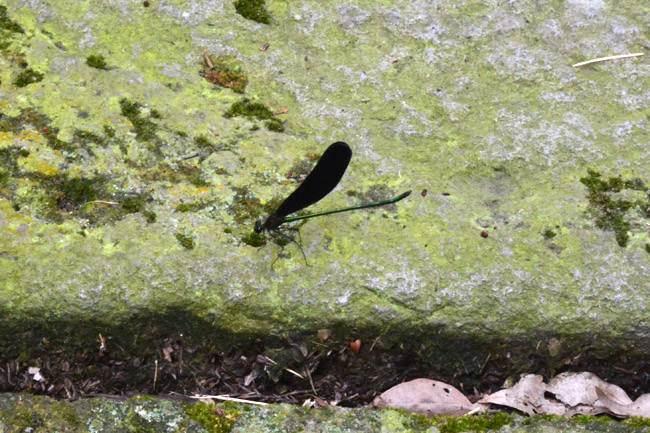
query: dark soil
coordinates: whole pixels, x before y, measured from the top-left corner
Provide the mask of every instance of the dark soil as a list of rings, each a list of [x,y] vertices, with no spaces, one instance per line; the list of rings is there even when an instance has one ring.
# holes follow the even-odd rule
[[[310,347],[286,337],[271,343],[254,342],[246,347],[223,352],[214,352],[205,345],[186,347],[181,340],[163,340],[159,342],[156,355],[145,358],[119,356],[120,348],[99,345],[91,350],[71,356],[60,350],[49,352],[45,343],[40,357],[27,362],[0,358],[0,392],[28,392],[63,399],[97,396],[129,397],[135,395],[156,395],[174,399],[188,399],[196,395],[218,395],[258,401],[302,404],[305,400],[316,398],[343,406],[354,407],[366,405],[382,392],[401,382],[417,378],[429,378],[449,383],[462,391],[474,402],[483,394],[499,391],[507,377],[518,378],[517,370],[508,356],[489,356],[478,371],[466,374],[460,366],[454,374],[444,374],[413,351],[405,350],[399,352],[384,350],[380,344],[364,343],[358,353],[354,353],[349,344],[321,340],[309,342]],[[542,370],[525,372],[543,374],[547,377],[566,371],[588,371],[623,388],[633,399],[650,391],[650,362],[628,359],[624,356],[606,360],[583,354],[575,358],[565,360],[563,367],[552,372]],[[37,376],[33,367],[37,367],[41,377]]]

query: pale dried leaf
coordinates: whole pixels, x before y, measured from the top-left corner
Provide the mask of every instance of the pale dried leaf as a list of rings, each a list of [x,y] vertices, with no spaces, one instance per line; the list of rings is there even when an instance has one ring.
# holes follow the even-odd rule
[[[567,416],[569,411],[564,404],[545,398],[546,385],[543,381],[542,376],[529,374],[522,377],[518,383],[511,388],[502,390],[487,396],[480,400],[479,403],[486,403],[497,404],[514,408],[530,415],[549,414]]]
[[[417,379],[394,386],[373,400],[373,406],[378,408],[387,407],[402,409],[408,412],[422,413],[428,416],[445,415],[461,416],[480,406],[473,404],[459,391],[455,388],[442,382],[426,379]]]
[[[170,362],[172,362],[171,353],[175,352],[173,351],[175,350],[171,347],[169,346],[162,349],[165,361]]]
[[[596,388],[600,389],[607,395],[609,399],[621,405],[627,405],[633,402],[622,389],[615,385],[607,383],[592,373],[585,372],[577,373],[567,372],[554,377],[547,386],[547,391],[553,393],[558,400],[570,406],[586,405],[594,409],[587,410],[587,413],[580,411],[580,413],[591,414],[600,413],[604,410],[598,402],[599,399],[596,393]]]
[[[34,380],[40,382],[46,382],[46,380],[40,373],[40,368],[38,367],[30,367],[28,368],[28,372],[31,376],[32,375]]]
[[[628,404],[621,404],[617,401],[611,398],[610,394],[606,392],[598,387],[595,391],[599,400],[599,404],[608,410],[612,414],[621,417],[632,416],[636,416],[650,418],[650,394],[643,394],[635,401]]]
[[[252,383],[257,379],[258,375],[258,370],[254,369],[244,378],[244,386],[248,387]]]

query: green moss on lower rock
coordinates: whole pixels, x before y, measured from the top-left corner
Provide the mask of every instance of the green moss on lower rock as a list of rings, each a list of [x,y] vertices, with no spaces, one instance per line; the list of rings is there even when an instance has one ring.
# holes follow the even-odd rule
[[[233,407],[228,407],[228,405],[217,405],[200,402],[195,404],[188,404],[184,405],[186,414],[192,419],[198,422],[210,433],[226,433],[232,430],[234,422],[240,415],[241,411]]]

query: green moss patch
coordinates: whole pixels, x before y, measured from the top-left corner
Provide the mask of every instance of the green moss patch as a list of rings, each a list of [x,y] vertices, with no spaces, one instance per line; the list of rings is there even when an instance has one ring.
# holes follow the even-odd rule
[[[241,411],[233,405],[226,404],[222,405],[217,405],[200,402],[195,404],[188,404],[184,405],[186,414],[192,419],[200,423],[209,433],[226,433],[232,430],[235,420],[241,415]]]
[[[33,83],[39,82],[43,80],[44,76],[42,73],[35,71],[30,68],[28,68],[21,72],[20,72],[13,82],[14,85],[21,88]]]
[[[7,14],[7,8],[4,6],[0,6],[0,29],[5,32],[10,33],[18,33],[23,34],[24,32],[23,28],[18,24],[10,19]]]
[[[66,176],[52,176],[50,179],[50,184],[53,188],[53,193],[56,200],[57,208],[64,211],[72,211],[77,210],[83,205],[89,202],[97,199],[98,195],[97,187],[93,179],[85,178],[69,178]]]
[[[650,418],[638,417],[631,417],[622,421],[623,424],[628,425],[634,427],[642,428],[645,427],[650,427]]]
[[[510,424],[513,420],[513,416],[500,412],[495,414],[481,414],[476,416],[452,417],[454,416],[435,417],[431,419],[440,430],[441,433],[451,433],[472,431],[476,432],[495,431],[506,425]]]
[[[243,17],[250,20],[265,24],[270,24],[271,20],[271,16],[266,9],[265,0],[238,0],[233,3],[237,13]]]
[[[265,122],[265,126],[266,126],[268,130],[275,132],[284,132],[284,125],[282,121],[276,118],[274,118]]]
[[[252,102],[247,99],[243,99],[243,100],[233,103],[229,110],[225,113],[225,117],[235,117],[239,116],[252,117],[262,120],[266,119],[270,119],[274,117],[273,112],[263,104],[259,102]]]
[[[283,122],[277,118],[275,116],[271,110],[263,104],[259,102],[253,102],[247,99],[243,99],[243,100],[233,103],[229,110],[223,115],[228,118],[243,116],[250,118],[254,118],[260,120],[267,120],[266,125],[268,129],[277,132],[284,132],[284,127]]]
[[[104,57],[100,55],[89,55],[86,60],[86,64],[91,67],[96,69],[107,70],[108,66],[106,62]]]
[[[548,229],[543,232],[543,237],[547,240],[549,240],[557,236],[557,234],[554,230],[550,229]]]
[[[176,211],[185,213],[188,212],[196,212],[201,210],[207,207],[209,205],[208,204],[201,201],[196,201],[188,203],[183,203],[183,202],[175,206]]]
[[[254,196],[248,187],[236,188],[233,200],[233,204],[231,205],[231,209],[235,214],[234,221],[239,224],[250,218],[256,219],[260,217],[267,211],[262,205],[259,199]]]
[[[218,145],[213,143],[210,139],[203,135],[194,137],[194,142],[198,148],[200,152],[200,156],[205,156],[206,151],[210,153],[218,151],[227,150],[231,150],[232,146],[229,144],[225,144],[223,143]]]
[[[142,179],[149,182],[163,181],[165,180],[175,183],[179,183],[185,181],[190,183],[195,186],[200,187],[209,186],[209,183],[203,179],[201,170],[193,165],[181,164],[175,164],[173,167],[166,163],[160,164],[142,173]]]
[[[153,109],[148,116],[144,116],[142,113],[143,106],[136,102],[132,102],[125,98],[120,100],[121,114],[129,120],[133,126],[136,135],[136,139],[140,141],[150,141],[156,139],[155,133],[158,127],[158,125],[150,119],[156,119],[161,116]]]
[[[116,190],[113,185],[114,181],[107,176],[72,176],[58,172],[56,165],[49,168],[55,173],[38,171],[27,168],[21,160],[31,156],[31,152],[16,144],[0,149],[0,193],[5,199],[10,200],[17,211],[24,207],[29,208],[32,213],[53,222],[60,222],[68,218],[82,218],[91,225],[98,225],[121,219],[127,214],[141,212],[149,223],[155,221],[155,214],[147,210],[148,193],[132,193]],[[77,149],[84,147],[86,154],[93,155],[93,145],[106,146],[109,139],[103,135],[85,131],[76,131],[72,143],[62,141],[57,138],[57,129],[49,127],[49,119],[33,110],[26,110],[14,118],[0,114],[0,131],[17,135],[30,131],[36,131],[47,140],[47,145],[53,149],[65,151],[67,161],[74,161],[78,158]]]
[[[108,137],[93,133],[92,131],[78,130],[74,132],[75,143],[76,142],[84,146],[85,149],[92,152],[87,145],[92,143],[103,147],[107,146],[109,143]]]
[[[241,238],[242,242],[250,246],[255,247],[262,247],[267,243],[263,234],[252,231],[246,235]]]
[[[632,179],[626,180],[619,177],[602,178],[599,172],[588,170],[588,175],[579,180],[588,188],[588,198],[590,205],[590,211],[598,227],[604,230],[613,231],[619,246],[626,247],[628,243],[631,226],[629,212],[635,209],[639,210],[642,218],[650,218],[650,195],[646,186],[640,179]],[[637,191],[643,193],[644,199],[632,198],[626,198],[624,192]]]
[[[33,109],[27,109],[22,111],[20,115],[13,117],[0,113],[0,131],[5,132],[9,132],[18,135],[24,131],[29,130],[35,130],[46,139],[49,147],[53,149],[67,152],[72,154],[77,150],[78,146],[73,143],[64,142],[58,138],[58,128],[54,128],[50,126],[52,120]]]
[[[195,245],[193,238],[189,235],[188,235],[181,233],[175,233],[175,236],[179,242],[184,248],[189,250],[194,249]]]

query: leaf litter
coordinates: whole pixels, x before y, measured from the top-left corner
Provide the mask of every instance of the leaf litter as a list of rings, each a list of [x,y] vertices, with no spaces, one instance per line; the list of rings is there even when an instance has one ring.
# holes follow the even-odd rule
[[[377,408],[391,407],[429,416],[445,415],[460,416],[488,410],[492,405],[505,406],[532,415],[554,415],[568,417],[579,415],[591,415],[606,414],[621,418],[634,416],[650,418],[650,394],[643,394],[633,401],[622,388],[604,381],[594,374],[587,372],[566,372],[556,376],[546,383],[541,375],[528,374],[522,375],[520,381],[513,386],[485,396],[473,403],[458,390],[452,386],[442,382],[426,379],[416,379],[396,385],[375,398],[372,405]]]

